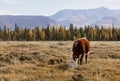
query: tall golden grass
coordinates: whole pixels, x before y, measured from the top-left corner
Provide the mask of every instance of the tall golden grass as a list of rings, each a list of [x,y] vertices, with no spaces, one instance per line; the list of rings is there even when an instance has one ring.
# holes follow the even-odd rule
[[[69,65],[69,60],[72,54],[72,50],[71,50],[73,42],[73,41],[51,41],[28,42],[2,42],[1,40],[0,45],[0,81],[76,81],[120,81],[120,42],[99,42],[91,41],[91,48],[89,58],[89,62],[86,64],[76,66],[78,67],[72,68]]]

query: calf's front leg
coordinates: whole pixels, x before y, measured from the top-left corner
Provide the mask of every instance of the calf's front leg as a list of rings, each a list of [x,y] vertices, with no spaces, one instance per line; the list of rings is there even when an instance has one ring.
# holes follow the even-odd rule
[[[81,56],[80,61],[80,65],[84,64],[83,63],[84,57],[84,52]]]

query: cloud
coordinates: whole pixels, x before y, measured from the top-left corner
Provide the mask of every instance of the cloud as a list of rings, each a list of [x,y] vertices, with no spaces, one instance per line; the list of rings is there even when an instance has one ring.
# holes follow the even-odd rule
[[[18,1],[16,0],[0,0],[0,3],[9,4],[14,4]]]
[[[0,15],[10,15],[10,13],[8,10],[0,10]],[[9,13],[9,14],[5,14],[8,13]]]

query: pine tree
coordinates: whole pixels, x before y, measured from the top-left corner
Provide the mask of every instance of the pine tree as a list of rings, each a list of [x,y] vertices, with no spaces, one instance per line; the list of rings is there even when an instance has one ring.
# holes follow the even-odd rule
[[[45,40],[45,32],[41,30],[40,33],[40,38],[41,40]]]
[[[69,30],[71,34],[71,40],[75,39],[74,38],[74,31],[73,24],[70,24]]]
[[[65,28],[64,27],[60,27],[59,32],[61,41],[62,40],[66,39],[65,38]]]
[[[33,36],[33,34],[32,30],[28,30],[28,35],[29,41],[31,41]]]

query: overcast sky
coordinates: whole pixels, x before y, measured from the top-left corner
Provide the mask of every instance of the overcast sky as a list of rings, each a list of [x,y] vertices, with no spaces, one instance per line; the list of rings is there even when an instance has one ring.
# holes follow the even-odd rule
[[[60,10],[65,9],[88,9],[102,7],[106,7],[112,9],[120,9],[120,0],[0,0],[0,15],[44,15],[46,16],[51,15],[55,13]]]

